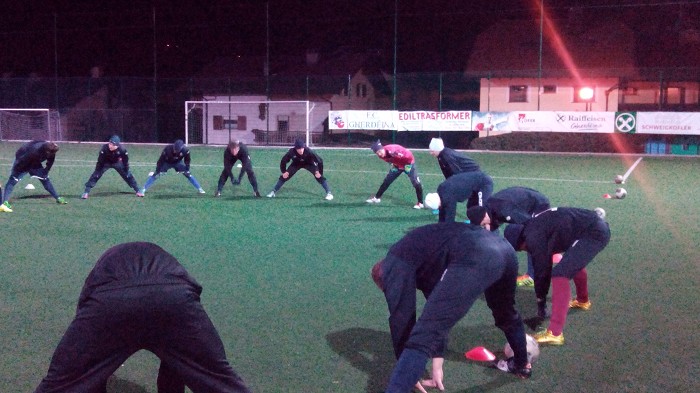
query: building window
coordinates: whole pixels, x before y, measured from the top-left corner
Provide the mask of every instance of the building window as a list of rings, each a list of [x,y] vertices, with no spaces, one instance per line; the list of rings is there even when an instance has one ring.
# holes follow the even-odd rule
[[[543,85],[542,90],[542,94],[556,94],[557,90],[557,89],[556,85]]]
[[[527,102],[527,93],[528,89],[526,85],[514,85],[509,87],[509,102],[516,103]]]
[[[366,97],[367,93],[367,88],[366,84],[364,84],[358,83],[356,86],[356,96],[359,97]]]
[[[277,119],[278,131],[285,132],[289,131],[289,116],[284,115],[280,115]]]

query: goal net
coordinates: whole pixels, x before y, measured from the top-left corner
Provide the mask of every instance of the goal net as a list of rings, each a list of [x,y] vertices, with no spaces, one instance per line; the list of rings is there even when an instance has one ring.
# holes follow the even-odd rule
[[[224,145],[231,141],[238,140],[251,145],[292,145],[297,138],[301,138],[309,145],[315,144],[327,126],[327,120],[330,104],[310,101],[270,101],[264,100],[250,101],[240,100],[236,101],[220,100],[215,98],[211,100],[193,101],[185,101],[185,117],[186,143]]]
[[[0,108],[0,140],[43,140],[58,141],[62,140],[60,123],[60,119],[57,111],[52,111],[48,109],[22,108]]]

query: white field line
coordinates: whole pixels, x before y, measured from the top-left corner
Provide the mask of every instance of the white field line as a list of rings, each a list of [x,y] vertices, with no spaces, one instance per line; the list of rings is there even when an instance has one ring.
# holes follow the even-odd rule
[[[610,180],[594,180],[572,179],[550,178],[524,177],[512,177],[492,176],[493,179],[517,180],[552,182],[587,183],[599,184],[610,183]],[[81,160],[56,160],[54,167],[94,167],[95,161]],[[386,171],[350,170],[328,170],[327,172],[366,174],[385,174]],[[130,167],[151,167],[155,168],[155,163],[137,162],[130,162]],[[199,164],[190,164],[194,168],[223,168],[223,165]],[[265,170],[279,170],[279,166],[262,166],[254,165],[254,170],[258,169]],[[421,173],[420,176],[437,176],[442,177],[443,173]],[[641,157],[630,170],[631,171],[641,159]],[[4,166],[2,163],[0,166]]]
[[[641,161],[642,161],[643,157],[639,157],[635,162],[627,171],[623,176],[623,183],[626,182],[627,178],[630,176],[633,171]]]

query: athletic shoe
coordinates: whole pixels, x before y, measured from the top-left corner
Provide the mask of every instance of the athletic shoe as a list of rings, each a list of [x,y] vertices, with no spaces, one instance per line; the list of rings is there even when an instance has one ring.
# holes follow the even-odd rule
[[[412,207],[415,209],[423,209],[424,207],[423,203],[418,203]]]
[[[573,299],[575,300],[571,300],[569,304],[569,308],[574,308],[581,309],[585,311],[586,311],[590,310],[591,306],[591,302],[590,301],[582,302],[577,301],[579,300]]]
[[[272,198],[276,196],[274,195],[276,195],[274,190],[272,191],[266,195],[268,198]]]
[[[517,286],[534,287],[534,280],[527,274],[523,274],[525,275],[518,276],[517,279]]]
[[[56,202],[59,204],[61,204],[64,205],[69,203],[62,197],[60,197],[56,199]]]
[[[145,196],[144,192],[140,191],[137,191],[136,194],[137,197],[143,197]]]
[[[10,208],[10,206],[8,202],[4,202],[6,203],[0,204],[0,211],[10,213],[14,211]]]
[[[198,190],[199,195],[200,194],[204,194],[206,193],[204,189],[200,187]]]
[[[255,190],[254,195],[256,198],[260,198],[261,196],[261,195],[257,190],[256,192]]]
[[[214,195],[214,197],[219,197],[221,196],[221,192],[220,191],[216,191]]]
[[[381,202],[381,199],[377,198],[373,196],[373,197],[369,198],[371,199],[366,200],[366,203],[377,203],[377,204]]]
[[[542,344],[559,345],[564,345],[564,338],[563,333],[557,336],[552,333],[549,329],[545,330],[545,331],[538,333],[533,336],[537,342]]]
[[[332,193],[328,192],[325,197],[325,199],[331,201],[329,200],[333,200],[334,197],[333,197]]]
[[[521,368],[515,368],[514,364],[514,360],[511,356],[511,358],[503,360],[494,361],[492,366],[502,371],[506,372],[511,373],[522,379],[529,379],[532,373],[532,368],[529,362],[525,367]]]
[[[81,199],[88,199],[89,195],[88,193],[83,193],[81,197]]]

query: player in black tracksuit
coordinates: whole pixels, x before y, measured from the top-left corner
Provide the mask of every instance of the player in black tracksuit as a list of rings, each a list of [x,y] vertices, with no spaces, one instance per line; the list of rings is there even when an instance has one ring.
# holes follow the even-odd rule
[[[155,244],[142,242],[120,244],[109,249],[101,256],[86,279],[79,298],[76,315],[56,348],[47,374],[34,393],[104,393],[108,379],[132,354],[143,349],[153,352],[161,361],[157,382],[159,393],[184,393],[185,385],[196,393],[245,393],[250,392],[228,363],[222,342],[217,331],[200,302],[201,287],[197,282],[174,257]]]
[[[446,350],[449,331],[469,310],[476,299],[483,293],[488,306],[492,311],[496,326],[503,330],[516,355],[509,362],[509,370],[520,377],[529,377],[531,368],[528,364],[525,333],[523,322],[515,307],[517,260],[514,250],[503,238],[478,226],[452,222],[427,225],[413,230],[391,247],[386,257],[372,269],[372,277],[385,295],[390,314],[389,321],[393,345],[398,362],[395,366],[387,392],[409,392],[416,383],[423,372],[428,359],[443,357]],[[421,290],[427,299],[420,317],[416,323],[416,289]]]
[[[437,159],[441,170],[446,179],[455,174],[467,172],[474,172],[481,171],[479,164],[473,159],[452,149],[443,147],[442,149],[438,151],[431,149],[430,151]]]
[[[526,187],[516,186],[503,189],[490,196],[485,205],[487,208],[491,221],[491,230],[494,231],[498,229],[500,225],[504,223],[513,224],[523,224],[536,214],[550,208],[550,201],[545,195],[536,190]]]
[[[16,184],[28,173],[39,180],[52,197],[56,199],[57,203],[62,204],[66,203],[65,199],[59,196],[49,178],[49,173],[55,161],[56,154],[59,149],[58,145],[52,142],[37,140],[33,140],[21,146],[16,152],[14,161],[12,165],[10,177],[7,181],[2,198],[4,207],[7,207],[1,211],[12,212],[11,207],[9,203],[9,199]],[[45,166],[42,165],[45,160]]]
[[[286,182],[293,177],[296,172],[300,169],[305,169],[313,174],[317,182],[322,186],[326,193],[325,199],[332,200],[333,196],[326,179],[323,175],[323,161],[320,156],[306,146],[302,140],[298,139],[295,142],[294,147],[290,148],[280,161],[280,168],[281,174],[276,184],[271,192],[266,197],[275,197],[277,193]],[[291,160],[291,164],[287,165]]]
[[[491,222],[491,230],[494,231],[498,230],[499,226],[504,223],[513,224],[523,224],[537,213],[541,212],[550,208],[550,201],[545,195],[531,188],[517,186],[503,189],[490,196],[486,202],[486,205]],[[527,280],[532,286],[532,277],[534,277],[534,271],[532,264],[531,257],[528,257],[528,266],[526,276],[522,275],[522,280]],[[521,277],[518,278],[520,283]]]
[[[563,345],[563,331],[569,307],[589,309],[589,305],[586,267],[600,251],[606,247],[610,239],[610,230],[608,224],[594,211],[585,209],[566,207],[550,208],[537,214],[523,225],[515,224],[509,225],[505,231],[505,236],[515,249],[525,251],[532,256],[538,311],[538,315],[542,317],[546,316],[546,300],[550,285],[552,286],[552,312],[549,327],[546,332],[534,336],[539,342]],[[556,253],[565,253],[559,263],[552,267],[552,256]],[[576,289],[576,300],[572,302],[569,282],[573,279]]]
[[[219,178],[217,189],[215,196],[220,196],[226,181],[230,178],[232,185],[239,185],[245,171],[249,181],[253,188],[255,197],[260,197],[257,180],[253,169],[247,146],[243,143],[239,141],[234,141],[229,143],[224,153],[223,159],[224,167]],[[235,164],[240,159],[242,167],[237,179],[233,175],[232,170]]]
[[[439,221],[454,221],[456,216],[456,203],[467,201],[467,208],[478,205],[483,206],[493,191],[493,182],[490,176],[482,171],[478,163],[466,155],[445,147],[441,138],[433,138],[429,146],[430,154],[437,158],[439,166],[446,180],[438,188],[441,204],[439,211]]]
[[[176,140],[173,144],[167,145],[163,150],[156,164],[156,170],[147,180],[140,194],[145,194],[146,190],[164,173],[171,169],[175,169],[175,171],[184,175],[193,186],[197,189],[200,194],[204,194],[205,192],[200,185],[195,177],[190,174],[190,165],[191,159],[189,149],[182,140]]]
[[[493,182],[490,176],[481,171],[472,171],[452,175],[438,186],[437,191],[440,198],[439,217],[439,222],[451,222],[456,220],[457,203],[467,201],[467,208],[474,206],[483,206],[485,202],[489,199],[493,190]]]
[[[86,183],[82,199],[87,199],[90,191],[102,176],[108,169],[113,169],[117,171],[122,178],[137,194],[137,196],[141,196],[136,180],[130,171],[129,166],[129,158],[127,150],[121,144],[120,138],[115,135],[110,138],[109,142],[101,147],[96,165],[94,171]]]

